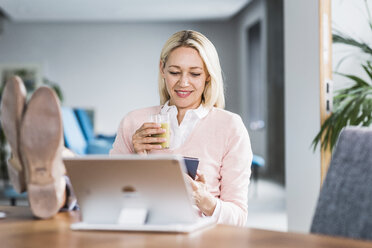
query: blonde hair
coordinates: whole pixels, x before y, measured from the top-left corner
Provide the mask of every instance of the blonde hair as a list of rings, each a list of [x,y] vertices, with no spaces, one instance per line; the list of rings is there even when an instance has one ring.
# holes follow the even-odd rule
[[[213,44],[202,34],[198,32],[190,30],[183,30],[172,35],[166,42],[161,52],[160,59],[164,67],[168,59],[171,52],[177,48],[182,47],[189,47],[197,50],[203,61],[207,69],[210,79],[206,83],[202,98],[203,105],[208,108],[214,107],[221,108],[225,107],[224,89],[221,68],[217,52]],[[160,104],[162,105],[171,98],[166,88],[165,82],[161,74],[161,68],[159,68],[159,74],[158,83],[160,99]]]

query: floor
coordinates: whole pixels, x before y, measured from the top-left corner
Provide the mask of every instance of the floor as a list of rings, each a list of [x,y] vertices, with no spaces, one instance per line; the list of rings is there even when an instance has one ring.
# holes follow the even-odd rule
[[[281,231],[287,231],[287,220],[285,204],[285,192],[284,187],[270,181],[264,180],[259,180],[257,184],[252,183],[250,187],[249,196],[249,213],[247,225],[248,227],[252,227],[262,229]],[[10,205],[9,201],[0,196],[0,205]],[[27,200],[18,200],[16,205],[27,206],[28,204]]]
[[[249,195],[249,200],[248,204],[249,212],[247,226],[256,228],[263,229],[287,232],[287,218],[285,202],[285,191],[284,187],[276,183],[270,181],[264,180],[259,180],[257,184],[251,183]]]

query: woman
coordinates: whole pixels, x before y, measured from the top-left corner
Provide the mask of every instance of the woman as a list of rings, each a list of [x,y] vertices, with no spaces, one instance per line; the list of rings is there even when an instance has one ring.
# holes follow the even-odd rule
[[[110,154],[124,154],[135,153],[139,154],[154,153],[169,153],[198,158],[199,162],[198,172],[196,180],[189,179],[193,189],[193,195],[197,206],[204,215],[217,217],[218,223],[244,226],[246,222],[247,216],[247,200],[252,154],[248,133],[240,117],[236,114],[224,110],[224,96],[222,75],[218,55],[214,46],[205,36],[197,32],[188,30],[178,32],[171,36],[162,49],[159,66],[159,91],[161,105],[133,111],[123,118],[118,129],[118,134]],[[149,116],[157,113],[169,113],[172,133],[170,149],[163,149],[159,143],[164,142],[164,138],[152,136],[164,132],[160,125],[149,121]]]

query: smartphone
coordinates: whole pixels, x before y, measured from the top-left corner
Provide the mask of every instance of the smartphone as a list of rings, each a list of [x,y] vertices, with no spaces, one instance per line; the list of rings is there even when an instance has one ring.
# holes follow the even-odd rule
[[[197,170],[199,162],[199,160],[198,158],[188,157],[184,157],[184,159],[188,174],[191,178],[195,180]]]

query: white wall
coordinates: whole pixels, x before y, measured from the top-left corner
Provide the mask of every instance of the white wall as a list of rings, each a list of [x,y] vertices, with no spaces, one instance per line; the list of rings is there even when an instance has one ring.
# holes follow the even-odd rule
[[[339,0],[332,0],[332,27],[356,39],[363,41],[372,46],[372,32],[368,24],[368,16],[364,0],[355,0],[351,1]],[[335,44],[333,47],[333,67],[334,71],[338,71],[344,73],[357,75],[367,80],[368,77],[360,65],[365,61],[365,56],[363,56],[359,49],[354,48],[341,44]],[[333,78],[335,91],[336,90],[348,85],[349,80],[334,73]],[[369,1],[369,10],[372,15],[372,1]],[[339,62],[347,56],[348,56],[339,66]],[[352,56],[348,55],[352,54]]]
[[[95,109],[95,115],[96,131],[102,133],[114,133],[122,117],[131,110],[147,106],[157,105],[159,101],[157,86],[157,75],[160,51],[167,38],[175,32],[184,29],[193,29],[204,33],[215,45],[219,53],[222,66],[224,72],[227,92],[227,109],[237,112],[234,92],[229,91],[229,85],[236,84],[236,60],[234,56],[235,47],[234,30],[229,22],[179,23],[161,23],[153,24],[147,23],[107,24],[80,24],[76,23],[58,24],[18,24],[5,22],[3,31],[0,35],[0,64],[39,64],[42,68],[44,76],[60,85],[65,96],[64,105],[76,107],[90,107]]]
[[[313,138],[314,138],[320,127],[319,92],[319,38],[318,1],[300,0],[284,0],[285,59],[285,134],[286,180],[288,227],[289,231],[304,232],[308,232],[310,227],[311,222],[319,191],[320,179],[320,160],[319,149],[314,154],[310,146]]]

